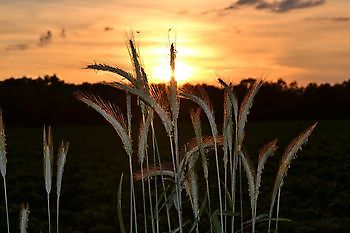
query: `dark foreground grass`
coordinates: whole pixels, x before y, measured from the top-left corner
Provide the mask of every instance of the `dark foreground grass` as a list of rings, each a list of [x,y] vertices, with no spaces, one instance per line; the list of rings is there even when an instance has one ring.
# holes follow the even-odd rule
[[[283,188],[281,203],[281,217],[289,218],[294,221],[281,224],[280,232],[331,233],[350,232],[350,226],[350,124],[350,119],[341,121],[321,121],[311,137],[309,142],[293,163]],[[90,126],[86,127],[72,126],[70,127],[54,128],[55,150],[56,156],[59,140],[63,139],[70,142],[70,146],[62,185],[60,228],[60,232],[89,232],[100,233],[119,232],[116,209],[117,191],[117,186],[121,172],[128,173],[128,164],[127,157],[116,134],[111,127]],[[28,232],[45,232],[47,227],[46,199],[42,167],[42,128],[7,128],[8,156],[8,189],[10,218],[12,232],[18,231],[19,210],[21,202],[29,202],[31,212]],[[258,213],[267,213],[270,201],[273,179],[280,156],[287,143],[304,129],[312,122],[251,122],[248,126],[246,148],[252,158],[257,155],[257,151],[261,146],[275,138],[279,138],[279,152],[267,163],[263,179],[261,199],[258,209]],[[6,227],[3,191],[0,191],[0,231],[5,231]],[[193,135],[191,127],[180,127],[180,141],[185,141]],[[125,218],[127,223],[128,201],[128,188],[125,184],[123,195]],[[167,138],[159,136],[161,148],[167,147]],[[214,161],[210,161],[210,169],[214,172]],[[54,206],[55,195],[51,195],[52,206]],[[52,209],[52,220],[56,211]],[[54,221],[51,226],[56,226]]]

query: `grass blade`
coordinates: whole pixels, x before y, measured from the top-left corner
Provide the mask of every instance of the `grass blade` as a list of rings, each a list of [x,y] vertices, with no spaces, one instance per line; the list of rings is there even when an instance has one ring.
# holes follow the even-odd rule
[[[123,172],[121,175],[119,184],[118,189],[117,204],[118,202],[117,211],[119,224],[121,233],[126,233],[126,232],[123,219],[122,212],[122,204],[121,206],[122,200],[122,188],[123,176]],[[132,179],[132,177],[129,178]]]

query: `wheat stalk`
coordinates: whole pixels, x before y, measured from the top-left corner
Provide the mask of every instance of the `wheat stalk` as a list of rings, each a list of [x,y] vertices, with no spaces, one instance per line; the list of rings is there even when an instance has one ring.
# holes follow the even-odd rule
[[[44,167],[44,174],[45,186],[47,194],[47,201],[48,221],[48,232],[50,233],[51,232],[51,228],[50,207],[50,195],[52,183],[53,160],[53,142],[52,135],[51,126],[49,126],[46,134],[46,128],[44,125],[43,136],[43,145],[44,163],[43,161]]]
[[[140,128],[139,138],[138,149],[138,157],[141,169],[142,177],[144,172],[143,168],[143,164],[146,156],[147,168],[148,171],[149,169],[147,151],[148,141],[148,137],[149,129],[151,122],[153,118],[153,111],[149,108],[148,114],[146,118],[146,120],[144,120],[144,114],[143,117],[143,123]],[[142,192],[143,204],[144,218],[145,232],[147,232],[147,216],[146,211],[145,190],[144,181],[142,178]],[[151,215],[152,223],[152,232],[154,232],[153,217],[152,203],[151,199],[150,200]],[[149,193],[149,197],[150,199],[151,197],[150,188],[150,184],[149,179],[147,179],[149,185],[148,187]]]
[[[227,141],[229,151],[229,155],[231,178],[231,187],[232,207],[232,211],[235,212],[236,196],[235,191],[236,193],[236,174],[237,162],[238,152],[237,154],[238,144],[237,136],[238,132],[238,110],[239,110],[237,98],[233,90],[231,82],[229,85],[219,78],[218,80],[220,84],[224,87],[226,104],[227,103],[231,104],[230,110],[227,105],[227,110],[228,116],[224,120],[224,124],[226,123],[229,127],[223,133],[228,135],[228,142]],[[234,128],[235,139],[234,144],[235,142],[235,148],[233,153],[232,148],[233,141],[232,136],[233,126],[232,128],[233,121],[232,123],[232,118],[234,118],[235,130]],[[231,233],[236,232],[234,231],[235,221],[235,215],[233,215],[231,222]],[[233,109],[233,117],[232,114],[232,107]],[[225,129],[225,125],[223,128]],[[225,148],[224,151],[225,153]]]
[[[126,85],[116,82],[112,83],[106,83],[106,84],[121,90],[128,91],[128,92],[137,96],[140,98],[154,110],[160,118],[168,135],[172,136],[172,122],[167,112],[161,107],[159,103],[157,103],[154,99],[144,92]]]
[[[27,204],[22,203],[20,213],[20,224],[19,222],[20,228],[20,233],[27,233],[28,223],[29,215],[30,211],[29,209],[29,205]]]
[[[243,142],[244,138],[245,127],[250,109],[253,103],[254,98],[261,86],[262,86],[263,82],[261,80],[255,82],[250,89],[248,94],[244,97],[243,101],[241,104],[239,113],[238,118],[238,136],[237,134],[238,145],[241,146]]]
[[[4,194],[6,211],[7,227],[7,232],[10,233],[9,222],[8,206],[7,195],[6,174],[7,162],[7,158],[6,153],[7,155],[6,148],[6,139],[4,126],[2,113],[2,109],[0,107],[0,168],[1,174],[3,178]]]
[[[63,176],[64,168],[66,162],[67,152],[68,154],[69,143],[65,143],[62,141],[60,146],[59,149],[57,167],[57,182],[56,180],[57,206],[56,211],[57,211],[56,215],[57,227],[56,229],[57,233],[59,232],[59,203],[61,191],[62,180]]]
[[[137,233],[137,219],[136,204],[134,186],[132,176],[133,178],[132,155],[133,151],[132,146],[132,141],[129,135],[129,131],[127,128],[123,114],[120,112],[119,108],[106,101],[103,100],[97,96],[90,95],[82,92],[76,92],[75,94],[76,98],[83,102],[94,109],[104,117],[113,127],[121,139],[125,150],[128,156],[129,160],[130,184],[132,192],[131,195],[132,208],[132,212],[134,215],[135,225],[135,229]]]
[[[133,84],[135,84],[135,80],[132,74],[121,69],[117,67],[113,67],[109,65],[105,64],[98,64],[94,63],[96,64],[91,64],[86,67],[86,69],[91,69],[101,71],[106,71],[117,74],[121,76],[129,81]]]
[[[268,232],[270,232],[271,226],[271,222],[273,209],[275,202],[276,197],[280,192],[280,190],[283,184],[284,179],[287,174],[288,170],[293,159],[295,159],[299,150],[301,150],[302,145],[304,145],[307,141],[309,137],[317,125],[317,122],[316,122],[305,130],[295,138],[292,141],[287,147],[282,158],[276,177],[273,189],[270,208],[269,215],[269,223]],[[279,221],[276,221],[276,232],[277,230],[277,222]]]
[[[151,125],[152,133],[152,142],[153,146],[154,156],[157,155],[157,159],[159,163],[159,167],[162,172],[162,166],[159,152],[158,143],[156,138],[156,134],[154,129],[154,125],[152,121]],[[166,207],[166,211],[168,227],[169,232],[172,232],[170,217],[169,206],[167,202],[166,201],[165,207]],[[164,177],[161,173],[161,181],[164,194],[166,200],[167,200],[166,190],[165,186]],[[156,162],[156,158],[154,158],[154,162]],[[157,209],[157,213],[158,215],[158,211]],[[156,166],[155,163],[154,166]],[[158,203],[157,201],[156,203]]]
[[[196,142],[197,144],[197,148],[199,149],[199,153],[201,157],[201,163],[204,175],[204,177],[206,184],[207,195],[208,205],[208,209],[210,216],[212,212],[211,209],[209,182],[208,162],[203,143],[202,131],[200,118],[201,108],[198,108],[197,111],[190,110],[190,114],[192,123],[194,129]],[[212,226],[211,217],[210,220],[210,232],[212,232]],[[197,226],[196,230],[197,228],[198,230],[198,224]],[[199,221],[199,220],[200,219],[196,220]]]
[[[206,115],[208,119],[214,139],[214,144],[216,165],[217,175],[217,180],[219,200],[220,218],[221,227],[221,231],[224,232],[223,212],[222,201],[222,195],[220,177],[220,172],[219,167],[217,147],[216,138],[218,136],[218,132],[217,127],[215,120],[215,116],[214,111],[208,96],[204,89],[200,88],[196,89],[192,87],[185,87],[180,90],[180,96],[183,98],[189,99],[197,104],[202,108]]]
[[[0,109],[0,170],[3,177],[7,176],[6,175],[7,155],[6,157],[6,139],[4,126],[2,113],[2,109]]]
[[[113,105],[109,102],[104,100],[97,96],[92,95],[81,92],[76,92],[75,94],[76,98],[83,102],[94,109],[104,117],[113,127],[121,139],[125,150],[128,156],[132,156],[132,143],[130,138],[128,132],[124,117],[123,115],[117,106]]]
[[[259,154],[259,159],[258,166],[256,171],[252,164],[253,164],[249,157],[245,155],[243,151],[240,151],[241,159],[244,170],[245,170],[248,182],[248,188],[250,200],[251,209],[252,213],[252,233],[256,232],[255,231],[255,227],[257,212],[256,214],[257,209],[259,190],[261,182],[261,178],[264,165],[267,160],[274,152],[278,148],[276,147],[277,139],[265,145],[260,151]]]

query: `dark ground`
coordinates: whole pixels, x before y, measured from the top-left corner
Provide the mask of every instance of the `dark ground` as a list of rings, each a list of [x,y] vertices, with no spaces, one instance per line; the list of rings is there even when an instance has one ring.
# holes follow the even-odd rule
[[[298,158],[293,162],[282,190],[281,209],[281,216],[294,221],[282,223],[280,232],[314,233],[343,233],[350,231],[350,145],[350,120],[339,120],[337,121],[321,121],[311,137],[309,142],[299,154]],[[62,138],[70,142],[70,146],[63,181],[61,201],[61,232],[91,232],[98,233],[119,232],[117,217],[117,188],[120,176],[122,172],[128,173],[127,157],[122,148],[118,137],[111,127],[91,126],[72,126],[68,127],[54,128],[55,152],[58,146],[58,140]],[[31,210],[29,225],[29,232],[47,232],[46,196],[42,168],[42,128],[29,128],[11,127],[6,129],[8,149],[8,166],[7,181],[11,226],[12,232],[18,231],[18,220],[20,204],[28,201]],[[246,141],[247,149],[252,157],[257,154],[258,148],[275,138],[279,138],[279,143],[280,148],[277,155],[268,161],[263,176],[262,192],[258,210],[259,214],[268,212],[269,199],[277,164],[285,147],[291,139],[297,135],[313,122],[296,121],[292,122],[262,122],[249,122]],[[6,227],[3,193],[1,188],[0,193],[0,231],[5,231]],[[127,224],[128,194],[127,180],[125,180],[123,192],[124,218]],[[190,126],[180,126],[180,141],[184,141],[193,136]],[[51,196],[53,231],[55,226],[55,192]],[[167,141],[165,137],[159,137],[161,148],[165,150]],[[210,160],[210,171],[215,172],[214,160]],[[192,216],[189,210],[187,215]]]

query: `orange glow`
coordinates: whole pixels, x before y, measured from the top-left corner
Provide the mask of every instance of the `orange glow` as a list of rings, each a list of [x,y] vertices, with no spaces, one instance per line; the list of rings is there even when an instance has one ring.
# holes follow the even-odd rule
[[[151,71],[151,77],[150,77],[152,82],[169,82],[170,80],[171,73],[170,66],[168,63],[163,63],[159,65],[154,67]],[[180,61],[176,62],[175,74],[175,78],[176,80],[179,84],[190,81],[191,77],[193,76],[194,70],[193,68],[185,63],[184,63]]]
[[[349,77],[349,67],[350,41],[342,38],[349,38],[349,21],[348,12],[350,1],[336,0],[317,6],[277,13],[270,10],[257,9],[255,4],[240,7],[234,10],[225,10],[233,1],[220,1],[198,0],[188,1],[180,0],[172,2],[162,1],[121,0],[117,2],[108,0],[95,1],[71,0],[63,1],[53,0],[45,4],[38,0],[27,1],[5,0],[6,4],[0,4],[0,56],[0,80],[12,77],[21,77],[25,75],[34,78],[40,75],[55,74],[65,81],[74,83],[108,81],[113,81],[116,77],[108,73],[80,69],[94,62],[120,66],[128,71],[132,71],[126,47],[129,32],[134,31],[135,40],[150,81],[156,83],[169,81],[169,42],[176,42],[176,78],[178,82],[217,84],[217,76],[223,77],[227,81],[237,82],[246,77],[258,78],[264,76],[269,80],[285,79],[287,82],[296,81],[300,84],[311,82],[340,82]],[[41,45],[40,38],[49,31],[51,36]],[[38,14],[41,17],[31,17]]]

